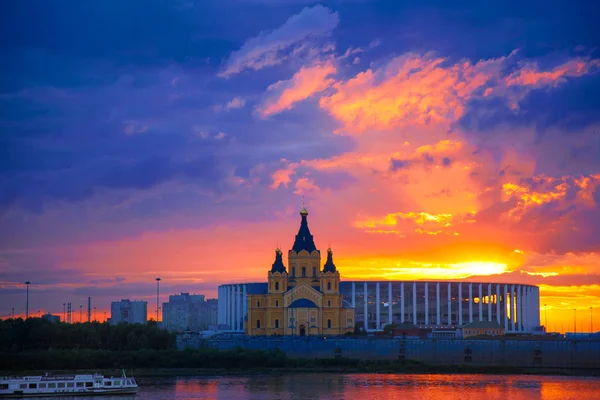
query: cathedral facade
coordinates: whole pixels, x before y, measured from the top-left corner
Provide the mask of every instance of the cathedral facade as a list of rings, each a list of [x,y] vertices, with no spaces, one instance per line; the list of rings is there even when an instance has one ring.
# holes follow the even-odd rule
[[[330,335],[341,335],[354,330],[355,316],[354,308],[344,301],[339,289],[340,275],[333,262],[333,255],[331,249],[327,249],[327,259],[321,270],[321,253],[316,247],[307,222],[308,211],[303,207],[300,212],[301,223],[292,248],[288,253],[288,269],[284,264],[282,251],[278,248],[275,253],[275,260],[268,274],[268,286],[265,294],[248,294],[247,299],[248,303],[247,312],[246,333],[251,336],[262,335],[288,335],[293,336]]]

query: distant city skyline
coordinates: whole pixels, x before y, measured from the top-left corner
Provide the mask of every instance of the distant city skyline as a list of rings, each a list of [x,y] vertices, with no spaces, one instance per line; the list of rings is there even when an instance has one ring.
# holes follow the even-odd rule
[[[98,320],[110,313],[110,302],[124,298],[148,301],[148,316],[156,315],[157,276],[161,278],[158,304],[174,293],[189,292],[216,298],[219,284],[264,281],[275,247],[288,251],[303,195],[322,251],[331,245],[344,280],[450,280],[537,285],[550,330],[587,329],[589,319],[600,320],[600,236],[600,33],[595,20],[599,5],[588,1],[524,6],[515,0],[493,3],[472,0],[458,6],[448,1],[288,1],[246,0],[156,2],[151,8],[142,0],[119,2],[34,2],[24,1],[0,2],[1,49],[0,86],[0,316],[26,315],[26,284],[29,280],[29,314],[63,314],[63,303],[71,302],[75,322],[91,296]]]

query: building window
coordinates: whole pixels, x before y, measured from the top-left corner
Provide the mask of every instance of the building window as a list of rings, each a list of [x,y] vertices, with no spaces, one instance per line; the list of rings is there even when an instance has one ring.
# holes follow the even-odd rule
[[[256,329],[260,329],[260,320],[256,320]]]
[[[330,291],[331,291],[331,282],[328,282],[327,285],[327,290]]]
[[[278,329],[279,327],[279,321],[277,318],[275,321],[275,328]]]
[[[331,307],[331,302],[332,301],[328,300],[328,307]]]
[[[257,307],[260,307],[260,301],[257,301]]]
[[[331,321],[332,320],[328,319],[327,324],[328,329],[331,329]]]
[[[313,277],[316,277],[317,276],[316,271],[316,267],[313,267]]]
[[[302,267],[302,277],[305,277],[306,275],[306,267]]]
[[[295,275],[295,267],[292,267],[292,277],[295,277],[296,273]]]
[[[275,282],[275,290],[279,290],[279,282]]]
[[[277,308],[279,305],[279,304],[278,300],[276,300],[275,305]]]

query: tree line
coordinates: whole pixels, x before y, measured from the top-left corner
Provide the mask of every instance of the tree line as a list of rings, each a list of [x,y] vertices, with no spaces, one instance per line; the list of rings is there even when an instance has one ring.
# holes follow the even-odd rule
[[[37,350],[72,350],[79,349],[125,351],[146,350],[167,350],[176,348],[176,338],[174,334],[160,328],[152,321],[145,325],[139,324],[123,324],[113,325],[96,322],[71,324],[59,322],[51,322],[37,318],[30,318],[26,320],[18,319],[0,320],[0,352],[19,352]]]

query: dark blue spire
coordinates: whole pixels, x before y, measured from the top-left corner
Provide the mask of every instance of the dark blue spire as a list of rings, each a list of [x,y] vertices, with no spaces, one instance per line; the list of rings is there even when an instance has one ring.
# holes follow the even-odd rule
[[[324,265],[323,271],[324,273],[329,272],[335,273],[336,272],[336,268],[333,262],[332,257],[332,252],[331,248],[328,248],[327,253],[327,260],[325,264]]]
[[[296,235],[294,244],[292,250],[297,253],[302,250],[306,250],[310,253],[316,250],[316,247],[314,243],[313,237],[308,227],[307,219],[308,211],[303,207],[300,213],[302,218],[300,228],[298,234]]]
[[[271,273],[279,272],[280,273],[285,273],[286,269],[283,263],[282,254],[281,250],[278,247],[276,250],[276,257],[274,262],[272,265]]]

